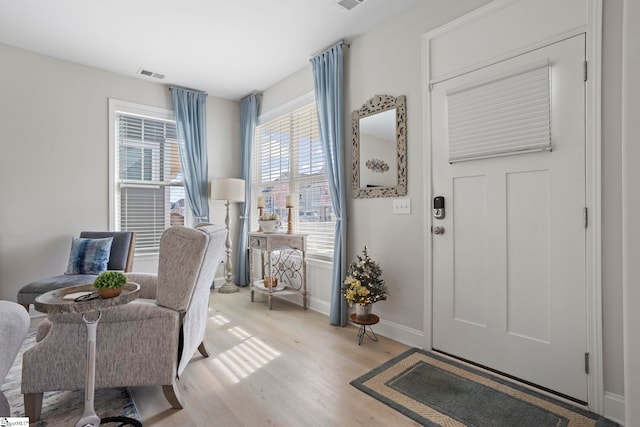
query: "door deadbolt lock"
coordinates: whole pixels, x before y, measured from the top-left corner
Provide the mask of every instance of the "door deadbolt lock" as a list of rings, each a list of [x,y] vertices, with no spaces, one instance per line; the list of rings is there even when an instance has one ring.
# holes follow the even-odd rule
[[[445,206],[444,197],[440,196],[434,198],[433,203],[433,217],[440,220],[445,218]]]
[[[437,227],[432,227],[432,230],[433,234],[440,235],[444,234],[445,230],[444,231],[444,227],[436,226]]]

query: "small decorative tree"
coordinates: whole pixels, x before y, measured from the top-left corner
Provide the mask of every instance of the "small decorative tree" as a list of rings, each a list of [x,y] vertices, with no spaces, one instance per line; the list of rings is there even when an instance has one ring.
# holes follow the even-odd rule
[[[343,294],[351,307],[354,304],[361,304],[368,305],[382,300],[386,300],[388,290],[382,277],[382,271],[378,263],[370,258],[365,244],[362,254],[356,256],[357,259],[350,264],[347,271],[347,277],[344,283]]]

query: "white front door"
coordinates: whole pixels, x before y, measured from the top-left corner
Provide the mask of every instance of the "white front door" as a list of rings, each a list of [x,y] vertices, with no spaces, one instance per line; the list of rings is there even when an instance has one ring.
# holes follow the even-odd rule
[[[445,218],[432,220],[438,234],[433,234],[433,348],[502,372],[582,401],[587,402],[587,375],[585,371],[586,334],[585,147],[585,85],[583,71],[585,56],[585,37],[580,35],[433,85],[431,96],[432,122],[432,173],[433,195],[444,197]],[[485,85],[491,98],[491,84],[523,86],[515,77],[533,66],[547,67],[550,98],[550,150],[529,150],[516,154],[507,152],[519,148],[483,147],[472,138],[459,138],[451,128],[456,114],[465,114],[466,105],[452,113],[453,95],[462,90]],[[471,104],[471,116],[483,126],[498,118]],[[463,141],[456,151],[464,161],[452,160],[449,143]],[[508,129],[502,139],[521,130]],[[512,112],[507,101],[503,111]],[[505,121],[506,129],[514,122]]]

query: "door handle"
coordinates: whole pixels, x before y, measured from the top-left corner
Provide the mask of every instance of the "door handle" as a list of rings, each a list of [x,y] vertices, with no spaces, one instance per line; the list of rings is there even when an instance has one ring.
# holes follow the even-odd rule
[[[438,226],[434,227],[432,227],[432,233],[438,235],[444,234],[445,230],[444,227]]]

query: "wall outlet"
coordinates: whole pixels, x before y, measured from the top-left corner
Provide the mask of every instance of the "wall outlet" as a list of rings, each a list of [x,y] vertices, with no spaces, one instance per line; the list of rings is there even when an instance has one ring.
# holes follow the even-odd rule
[[[411,199],[409,198],[406,198],[402,199],[394,199],[393,202],[393,213],[396,214],[411,214]]]

